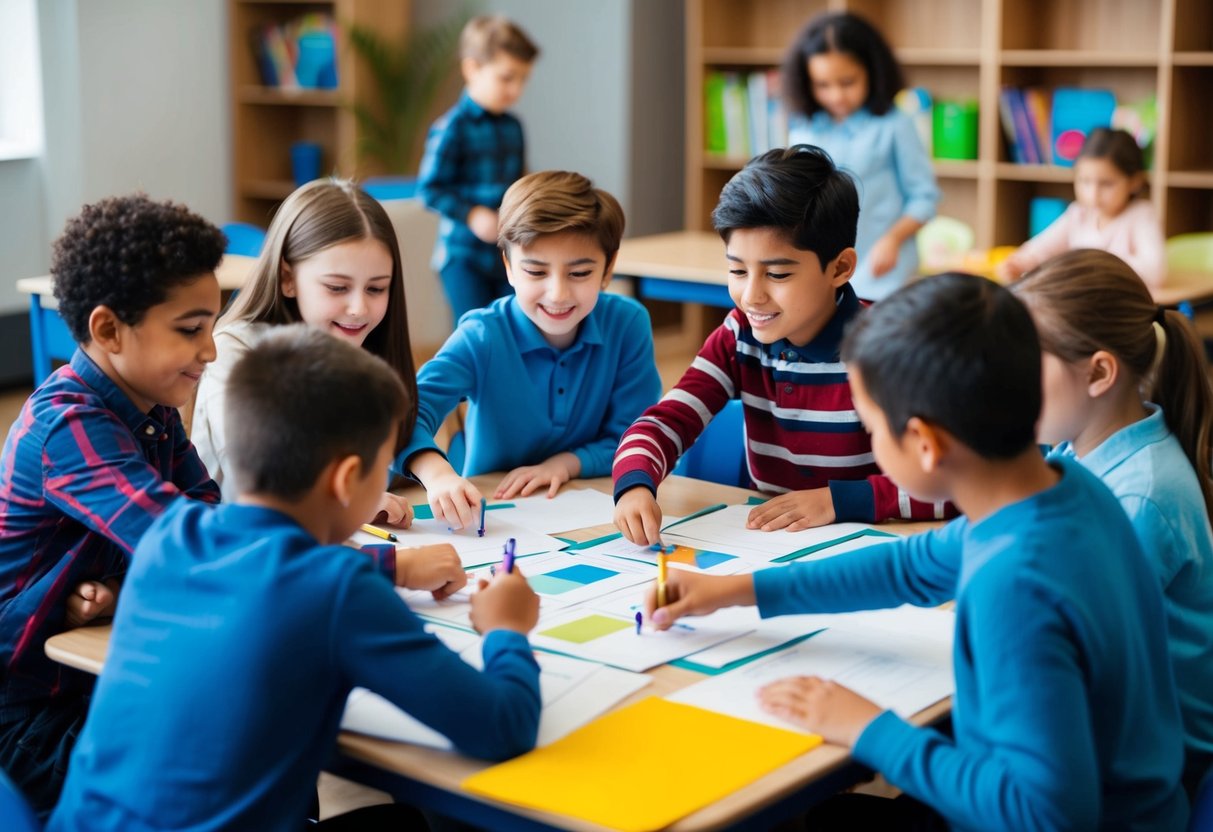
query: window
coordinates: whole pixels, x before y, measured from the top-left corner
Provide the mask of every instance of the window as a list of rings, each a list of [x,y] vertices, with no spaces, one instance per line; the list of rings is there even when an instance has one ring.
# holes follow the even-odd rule
[[[0,160],[36,157],[41,154],[43,147],[43,122],[41,76],[36,0],[0,0]]]

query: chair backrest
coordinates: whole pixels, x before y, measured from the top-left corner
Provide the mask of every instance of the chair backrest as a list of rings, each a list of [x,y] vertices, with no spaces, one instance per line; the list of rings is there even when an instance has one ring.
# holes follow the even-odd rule
[[[222,230],[229,240],[226,253],[243,255],[253,257],[259,256],[266,236],[266,231],[257,226],[242,222],[230,222],[222,225]]]
[[[400,199],[411,199],[417,197],[417,177],[393,176],[381,176],[377,177],[368,177],[358,184],[365,193],[380,201]]]
[[[938,216],[928,222],[918,231],[916,239],[920,264],[919,269],[924,275],[955,268],[957,263],[974,247],[975,235],[971,226],[957,219],[944,216]]]
[[[1178,270],[1213,271],[1213,232],[1204,232],[1177,235],[1166,240],[1166,255],[1168,270]]]
[[[24,796],[3,770],[0,770],[0,819],[3,819],[3,828],[9,832],[41,832],[42,827]]]
[[[750,480],[746,463],[746,443],[744,429],[743,406],[740,400],[735,399],[727,402],[724,408],[718,412],[694,444],[686,450],[672,473],[727,485],[749,487]]]
[[[1198,787],[1192,803],[1188,828],[1189,832],[1210,832],[1213,828],[1213,770],[1210,770]]]
[[[394,227],[401,253],[410,338],[414,349],[432,354],[442,345],[453,330],[452,314],[438,278],[431,267],[431,258],[438,232],[439,220],[436,214],[425,209],[418,199],[389,199],[381,202]]]

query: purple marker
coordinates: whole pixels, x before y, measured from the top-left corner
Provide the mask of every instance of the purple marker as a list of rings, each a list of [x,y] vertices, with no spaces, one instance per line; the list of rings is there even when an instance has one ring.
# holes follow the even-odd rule
[[[515,550],[516,542],[514,538],[509,538],[503,549],[503,565],[504,569],[507,574],[513,572],[515,557]]]
[[[641,635],[641,630],[643,618],[643,614],[638,611],[635,615],[636,631],[636,635]]]

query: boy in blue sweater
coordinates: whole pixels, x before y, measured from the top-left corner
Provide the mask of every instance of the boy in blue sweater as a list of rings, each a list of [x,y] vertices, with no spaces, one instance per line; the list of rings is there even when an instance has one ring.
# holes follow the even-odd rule
[[[515,294],[466,315],[440,352],[418,372],[418,417],[412,443],[401,451],[399,464],[425,485],[434,515],[457,529],[479,522],[480,493],[465,477],[495,471],[508,471],[492,496],[504,499],[545,489],[550,498],[571,478],[607,476],[621,435],[662,393],[654,360],[650,318],[642,305],[629,298],[602,292],[610,282],[624,227],[624,213],[615,198],[575,172],[547,171],[526,176],[511,187],[502,202],[500,238],[506,272]],[[459,472],[437,448],[432,436],[461,399],[470,402],[465,430],[466,456]]]
[[[850,330],[843,347],[855,400],[882,470],[920,500],[952,499],[965,516],[936,531],[873,548],[801,565],[721,578],[673,571],[667,585],[667,606],[655,610],[655,592],[650,590],[646,610],[657,627],[730,605],[756,604],[763,616],[956,602],[954,738],[909,724],[838,684],[802,676],[774,682],[760,693],[765,708],[843,745],[909,795],[892,801],[854,796],[835,798],[810,815],[814,829],[871,823],[975,830],[1086,829],[1183,830],[1189,807],[1179,782],[1183,765],[1183,734],[1167,651],[1162,598],[1124,512],[1108,489],[1078,463],[1044,461],[1033,440],[1041,403],[1040,353],[1035,330],[1025,308],[1002,287],[974,276],[946,275],[908,286],[870,309]]]
[[[320,769],[331,756],[345,702],[353,686],[369,687],[444,735],[467,754],[493,759],[510,757],[534,746],[540,710],[539,672],[525,635],[537,621],[538,600],[518,571],[503,573],[473,596],[473,624],[484,634],[484,672],[474,670],[429,633],[395,593],[393,557],[377,565],[365,554],[339,544],[373,515],[384,488],[406,397],[400,378],[380,358],[324,333],[298,324],[270,333],[236,365],[228,382],[229,451],[240,496],[234,504],[209,507],[183,500],[156,522],[141,540],[116,613],[110,651],[49,830],[301,830]],[[450,559],[454,575],[438,574],[408,584],[441,592],[463,575],[457,558]]]

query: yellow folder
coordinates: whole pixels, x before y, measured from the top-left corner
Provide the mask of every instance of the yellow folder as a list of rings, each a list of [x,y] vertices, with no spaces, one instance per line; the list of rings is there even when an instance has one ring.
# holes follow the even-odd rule
[[[822,743],[821,737],[783,730],[652,697],[604,716],[548,746],[483,771],[465,780],[462,786],[469,792],[504,802],[578,818],[628,832],[659,829],[735,791]]]

